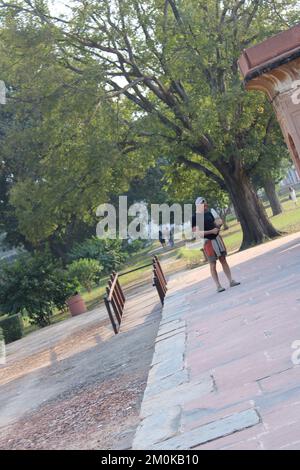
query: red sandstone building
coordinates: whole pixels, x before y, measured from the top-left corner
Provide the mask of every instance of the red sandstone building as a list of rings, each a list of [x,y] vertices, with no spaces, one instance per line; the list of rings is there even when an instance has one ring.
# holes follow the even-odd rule
[[[278,119],[298,173],[300,176],[300,24],[292,28],[266,40],[256,46],[246,49],[239,60],[239,66],[245,81],[246,90],[260,90],[267,94],[274,107]]]

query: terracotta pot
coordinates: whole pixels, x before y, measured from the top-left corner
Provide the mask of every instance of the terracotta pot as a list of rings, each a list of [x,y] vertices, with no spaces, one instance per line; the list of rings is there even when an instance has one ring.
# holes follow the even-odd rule
[[[85,303],[83,299],[80,294],[77,294],[71,297],[67,300],[67,304],[68,306],[72,317],[75,316],[79,315],[86,312],[87,310]]]

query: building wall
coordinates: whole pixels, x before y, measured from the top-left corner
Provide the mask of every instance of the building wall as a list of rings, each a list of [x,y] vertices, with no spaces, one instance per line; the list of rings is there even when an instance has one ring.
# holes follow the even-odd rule
[[[289,91],[278,95],[274,101],[274,108],[276,109],[277,115],[285,140],[298,173],[300,176],[300,106],[293,103],[292,97],[294,93],[294,89]],[[300,79],[300,73],[299,75],[299,81]]]
[[[299,175],[300,175],[300,58],[288,63],[263,74],[247,83],[247,90],[260,90],[267,94],[272,103],[282,130],[284,138],[289,149],[293,161]]]

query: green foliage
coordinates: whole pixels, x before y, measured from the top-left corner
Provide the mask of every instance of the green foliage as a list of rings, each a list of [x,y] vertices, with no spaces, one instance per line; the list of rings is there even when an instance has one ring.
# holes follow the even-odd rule
[[[124,250],[130,255],[136,253],[137,253],[143,249],[149,244],[148,240],[137,239],[132,241],[130,242],[132,243],[126,243],[125,247],[124,245]]]
[[[193,169],[186,168],[183,164],[174,164],[165,168],[165,178],[164,176],[165,188],[169,195],[179,202],[184,203],[189,203],[193,204],[196,198],[199,196],[205,197],[211,207],[218,208],[226,208],[230,203],[228,193],[220,188],[218,184],[197,171]]]
[[[23,323],[21,314],[14,314],[16,315],[9,316],[3,319],[0,319],[0,341],[1,339],[1,329],[6,343],[7,344],[22,338],[23,334]]]
[[[293,165],[286,145],[282,138],[282,134],[274,115],[269,120],[267,127],[257,125],[255,129],[248,135],[247,141],[242,153],[245,163],[254,185],[258,189],[263,188],[266,180],[272,180],[276,183],[279,183],[285,175],[288,167]],[[269,106],[266,106],[265,113],[269,114]]]
[[[131,181],[129,190],[126,194],[128,198],[128,206],[136,202],[141,202],[141,201],[152,204],[159,204],[163,203],[168,202],[168,194],[164,185],[164,165],[168,165],[168,161],[165,158],[164,160],[158,161],[156,165],[148,169],[145,174],[135,178]]]
[[[4,336],[3,330],[1,326],[0,328],[0,342],[5,339]]]
[[[84,258],[97,260],[103,268],[103,273],[108,274],[113,270],[118,270],[127,258],[127,254],[123,250],[122,245],[122,241],[117,239],[116,240],[106,239],[100,239],[95,237],[90,238],[81,243],[76,244],[69,255],[70,260],[78,260]]]
[[[95,210],[100,203],[108,200],[111,193],[128,189],[128,181],[141,171],[132,157],[123,158],[118,143],[118,114],[115,104],[106,99],[99,83],[101,73],[96,62],[91,60],[80,77],[67,67],[56,44],[59,35],[45,25],[40,27],[37,23],[26,24],[11,17],[5,27],[1,24],[0,32],[1,50],[0,61],[1,77],[10,87],[9,95],[13,98],[0,108],[0,151],[1,155],[0,172],[0,217],[11,242],[30,242],[31,246],[38,247],[43,242],[56,239],[69,241],[69,228],[74,229],[74,218],[88,225],[96,224]]]
[[[97,206],[114,195],[127,191],[131,180],[136,177],[141,181],[149,166],[166,158],[170,164],[184,162],[185,166],[206,174],[215,183],[230,193],[237,213],[242,212],[241,223],[247,243],[257,242],[267,236],[274,236],[274,231],[261,209],[250,182],[252,168],[257,167],[271,111],[263,94],[245,92],[237,62],[244,49],[299,22],[299,4],[298,0],[272,1],[225,1],[205,0],[163,1],[151,0],[144,2],[133,0],[112,1],[77,0],[64,20],[50,17],[46,2],[36,2],[7,0],[1,10],[1,42],[0,69],[4,71],[2,77],[10,86],[10,99],[6,109],[13,115],[13,119],[6,118],[1,147],[7,175],[13,175],[13,181],[5,191],[5,204],[11,216],[7,223],[11,230],[16,229],[34,245],[56,237],[64,237],[74,215],[90,223]],[[247,190],[251,196],[243,201],[237,195]],[[161,188],[154,185],[154,196],[162,197]],[[136,186],[131,188],[133,198],[141,196]],[[146,190],[145,199],[153,196]]]
[[[50,319],[55,309],[64,309],[66,300],[78,290],[78,283],[69,280],[67,274],[58,262],[53,261],[49,255],[36,254],[32,255],[25,254],[16,259],[13,263],[3,263],[0,269],[0,311],[6,314],[10,314],[20,313],[28,315],[31,322],[42,326],[50,325]]]
[[[101,272],[103,268],[98,261],[94,259],[89,259],[83,258],[72,262],[68,267],[68,272],[70,279],[74,279],[78,281],[81,286],[85,288],[89,293],[91,290],[93,285],[100,277]]]

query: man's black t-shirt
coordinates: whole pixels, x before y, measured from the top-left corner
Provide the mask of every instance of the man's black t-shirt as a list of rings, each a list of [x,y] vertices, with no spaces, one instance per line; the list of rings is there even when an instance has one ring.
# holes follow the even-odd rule
[[[205,212],[204,213],[204,231],[209,231],[215,228],[215,218],[211,211],[209,210]],[[210,240],[218,238],[216,237],[218,236],[214,234],[210,234],[205,236],[206,239],[210,239]],[[192,218],[192,228],[196,227],[197,226],[196,219],[196,213]]]

